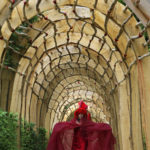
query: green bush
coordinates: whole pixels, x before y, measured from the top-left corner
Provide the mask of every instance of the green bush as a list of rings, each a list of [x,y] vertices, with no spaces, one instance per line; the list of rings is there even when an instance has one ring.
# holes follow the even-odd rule
[[[35,129],[35,124],[31,123],[24,122],[24,125],[22,125],[21,132],[21,150],[42,150],[46,149],[47,144],[46,131],[44,128],[38,128],[36,132]]]
[[[0,150],[17,150],[17,131],[16,133],[17,127],[17,115],[16,115],[12,113],[8,113],[1,110],[0,111]]]
[[[18,122],[18,118],[16,114],[4,112],[5,111],[0,110],[0,150],[18,150],[17,135]],[[21,137],[20,142],[21,140],[21,150],[45,150],[47,145],[48,139],[47,141],[46,134],[46,129],[42,128],[35,129],[35,124],[31,123],[27,123],[26,121],[21,121]]]
[[[39,128],[38,130],[37,137],[38,137],[37,141],[38,141],[37,145],[37,149],[35,150],[42,150],[46,149],[48,142],[47,138],[46,137],[46,129],[42,128]]]
[[[36,144],[36,135],[34,129],[34,124],[25,122],[24,125],[21,126],[21,150],[35,150]]]

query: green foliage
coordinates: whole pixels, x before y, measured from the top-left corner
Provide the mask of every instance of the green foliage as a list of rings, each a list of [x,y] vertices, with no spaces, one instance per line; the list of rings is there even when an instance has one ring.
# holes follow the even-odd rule
[[[5,60],[4,61],[4,65],[8,66],[13,67],[14,63],[13,65],[13,58],[11,57],[12,53],[11,49],[10,51],[9,49],[6,53]]]
[[[144,150],[146,150],[146,139],[144,135],[143,136],[143,146]]]
[[[49,132],[49,138],[52,134],[52,131]]]
[[[28,37],[26,36],[27,30],[23,30],[23,28],[19,27],[17,27],[13,33],[12,32],[10,39],[9,38],[9,43],[8,47],[9,46],[6,50],[5,60],[4,61],[4,65],[14,68],[17,68],[19,59],[22,57],[18,55],[15,54],[17,53],[14,53],[14,51],[18,52],[22,54],[24,54],[30,45],[31,43],[30,44],[31,40],[30,37]],[[37,15],[28,20],[30,24],[31,23],[32,24],[38,21],[39,21],[39,17]],[[26,22],[24,22],[20,25],[24,27],[29,27],[29,24]]]
[[[8,113],[1,110],[0,111],[0,150],[18,150],[17,135],[18,122],[17,115],[16,115],[12,113]],[[21,126],[21,150],[42,150],[46,149],[47,144],[46,131],[44,128],[38,128],[36,131],[35,126],[35,124],[31,123],[27,123],[26,121],[22,121]]]
[[[18,59],[19,61],[20,57],[21,56],[17,55],[16,54],[14,51],[18,52],[23,54],[29,46],[29,39],[28,39],[23,35],[25,34],[20,35],[19,36],[16,32],[21,33],[21,32],[23,33],[21,28],[18,27],[16,30],[17,31],[12,33],[12,34],[10,38],[9,44],[6,50],[5,60],[4,61],[4,65],[15,68],[17,68],[18,64]]]
[[[37,149],[35,150],[45,150],[46,149],[48,140],[47,141],[46,134],[46,129],[42,128],[40,128],[38,129],[37,138],[38,144],[37,145]]]
[[[148,34],[147,32],[144,32],[144,37],[146,41],[149,39]],[[144,29],[144,25],[142,24],[140,24],[140,28],[143,30]]]
[[[146,41],[150,40],[149,39],[148,34],[147,32],[143,32],[145,33],[143,34]],[[119,0],[117,1],[124,5],[126,5],[124,1],[123,0]],[[138,22],[140,21],[138,17],[133,13],[133,14],[135,18]],[[144,29],[144,25],[142,24],[140,24],[140,28],[143,29]],[[148,44],[148,49],[150,53],[150,44]],[[131,12],[133,11],[129,8],[129,9]]]
[[[25,122],[24,125],[22,123],[21,132],[21,150],[34,150],[36,143],[36,135],[34,129],[34,124]]]
[[[31,24],[39,21],[39,17],[37,15],[33,17],[28,21],[31,23]]]
[[[17,131],[16,133],[17,127],[17,115],[16,115],[12,113],[8,113],[1,110],[0,111],[0,150],[17,150],[17,140],[16,142],[17,136]]]
[[[121,4],[125,5],[125,4],[123,0],[119,0],[117,1],[121,3]]]
[[[145,33],[143,34],[146,41],[150,40],[149,39],[148,33],[147,32],[143,32]],[[142,24],[140,24],[141,31],[142,30],[144,29],[144,25]],[[148,49],[150,52],[150,44],[148,44]]]
[[[24,125],[22,125],[21,132],[21,150],[42,150],[46,149],[47,141],[46,134],[46,130],[43,128],[38,128],[36,132],[34,128],[35,126],[35,124],[31,123],[24,122]]]
[[[150,51],[150,45],[149,43],[148,47],[149,53]]]
[[[70,106],[70,104],[66,104],[68,105],[65,105],[64,109],[67,110]]]
[[[32,24],[38,22],[40,20],[39,16],[35,15],[37,16],[35,16],[28,20],[28,22]],[[22,25],[22,26],[27,27],[29,27],[29,24],[27,22],[23,22]]]

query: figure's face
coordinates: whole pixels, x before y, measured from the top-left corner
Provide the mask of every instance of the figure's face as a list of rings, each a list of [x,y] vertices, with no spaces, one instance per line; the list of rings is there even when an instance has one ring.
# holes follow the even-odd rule
[[[83,114],[79,114],[78,117],[80,119],[82,119],[84,115]]]

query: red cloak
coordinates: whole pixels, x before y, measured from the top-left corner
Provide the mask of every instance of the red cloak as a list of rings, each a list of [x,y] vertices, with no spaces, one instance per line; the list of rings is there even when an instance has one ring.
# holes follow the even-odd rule
[[[111,128],[108,124],[102,123],[98,123],[92,122],[92,121],[85,118],[82,119],[80,125],[76,123],[76,119],[75,118],[69,122],[62,122],[58,123],[55,125],[51,136],[47,147],[47,150],[114,150],[115,139],[112,133],[112,129]]]

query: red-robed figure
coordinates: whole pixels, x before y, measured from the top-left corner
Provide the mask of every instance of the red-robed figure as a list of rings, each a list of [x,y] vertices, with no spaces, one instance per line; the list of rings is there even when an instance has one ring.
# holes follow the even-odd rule
[[[104,123],[98,123],[92,122],[90,118],[90,114],[87,111],[87,105],[82,101],[80,101],[79,104],[79,108],[75,111],[74,116],[74,118],[69,122],[62,122],[58,123],[55,125],[51,136],[47,147],[47,150],[114,150],[115,139],[112,133],[112,129],[111,128],[108,124]]]

